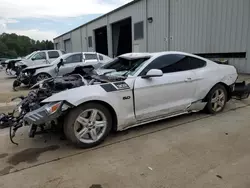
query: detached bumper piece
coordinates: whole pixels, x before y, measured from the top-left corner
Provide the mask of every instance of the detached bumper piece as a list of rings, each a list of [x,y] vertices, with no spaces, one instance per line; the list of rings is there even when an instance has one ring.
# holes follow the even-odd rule
[[[244,81],[240,83],[235,83],[234,89],[232,93],[232,98],[239,100],[245,99],[249,97],[250,91],[250,84],[246,84],[246,82]]]

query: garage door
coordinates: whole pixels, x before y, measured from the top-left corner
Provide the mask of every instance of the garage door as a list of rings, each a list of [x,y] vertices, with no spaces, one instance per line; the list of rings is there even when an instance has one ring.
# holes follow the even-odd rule
[[[68,40],[64,40],[64,45],[66,53],[68,53],[72,52],[72,48],[71,41],[69,38]]]

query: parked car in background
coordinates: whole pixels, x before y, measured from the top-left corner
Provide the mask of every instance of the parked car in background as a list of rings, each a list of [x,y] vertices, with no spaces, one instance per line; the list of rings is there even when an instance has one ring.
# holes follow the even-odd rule
[[[13,59],[7,60],[6,63],[7,64],[6,73],[9,75],[14,75],[18,76],[21,70],[26,67],[34,65],[44,64],[48,63],[47,64],[51,62],[60,56],[66,53],[60,50],[44,50],[42,51],[35,51],[28,55],[23,58]]]
[[[60,50],[45,50],[41,51],[37,51],[26,59],[23,59],[16,64],[16,66],[21,66],[19,67],[23,68],[36,65],[48,64],[50,63],[62,55],[66,53],[65,52]]]
[[[205,109],[208,113],[215,114],[221,112],[234,93],[236,87],[235,83],[238,75],[234,66],[218,64],[212,61],[192,54],[181,52],[162,52],[158,53],[133,53],[121,55],[112,62],[99,68],[106,69],[115,70],[108,75],[96,76],[92,78],[97,81],[92,81],[87,85],[64,91],[57,93],[42,101],[43,106],[26,114],[23,121],[27,125],[31,126],[30,130],[36,130],[36,127],[43,126],[49,122],[63,122],[63,129],[66,136],[69,140],[79,147],[86,148],[92,147],[98,145],[107,137],[111,130],[116,130],[121,131],[129,128],[175,116],[199,111]]]
[[[36,54],[37,51],[35,51],[22,58],[10,59],[6,60],[4,63],[6,67],[6,74],[9,75],[18,75],[20,71],[19,68],[20,67],[16,67],[16,63],[22,60],[27,60],[31,59],[34,54]]]
[[[7,66],[6,65],[5,61],[9,58],[0,58],[0,65],[3,67]]]
[[[75,53],[70,53],[62,55],[51,63],[43,64],[36,65],[27,67],[23,69],[17,79],[13,84],[13,88],[17,87],[18,85],[22,83],[26,85],[32,85],[45,79],[52,77],[58,76],[62,76],[71,72],[74,71],[75,67],[81,65],[79,66],[84,66],[91,65],[95,68],[97,68],[108,62],[112,60],[113,59],[109,57],[99,53],[93,52],[77,52]]]

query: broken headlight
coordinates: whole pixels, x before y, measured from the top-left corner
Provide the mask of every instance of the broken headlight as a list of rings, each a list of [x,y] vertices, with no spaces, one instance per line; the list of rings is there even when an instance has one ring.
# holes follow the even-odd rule
[[[62,104],[62,101],[58,102],[54,102],[50,103],[45,106],[45,110],[46,110],[49,115],[50,113],[50,115],[54,113],[60,109]]]

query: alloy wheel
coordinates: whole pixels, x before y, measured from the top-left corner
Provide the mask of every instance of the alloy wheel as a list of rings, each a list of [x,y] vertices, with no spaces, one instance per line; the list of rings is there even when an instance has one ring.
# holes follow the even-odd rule
[[[41,81],[49,78],[49,76],[45,74],[40,74],[39,76],[38,74],[36,81],[39,82]]]
[[[75,135],[82,143],[86,143],[88,144],[97,142],[98,140],[102,138],[105,133],[105,131],[107,128],[107,119],[104,114],[104,113],[97,109],[88,109],[79,114],[75,121],[74,126],[74,131]]]
[[[222,90],[224,89],[217,89],[213,94],[211,100],[212,109],[216,112],[218,112],[223,109],[224,106],[226,102],[226,96],[224,91]]]

